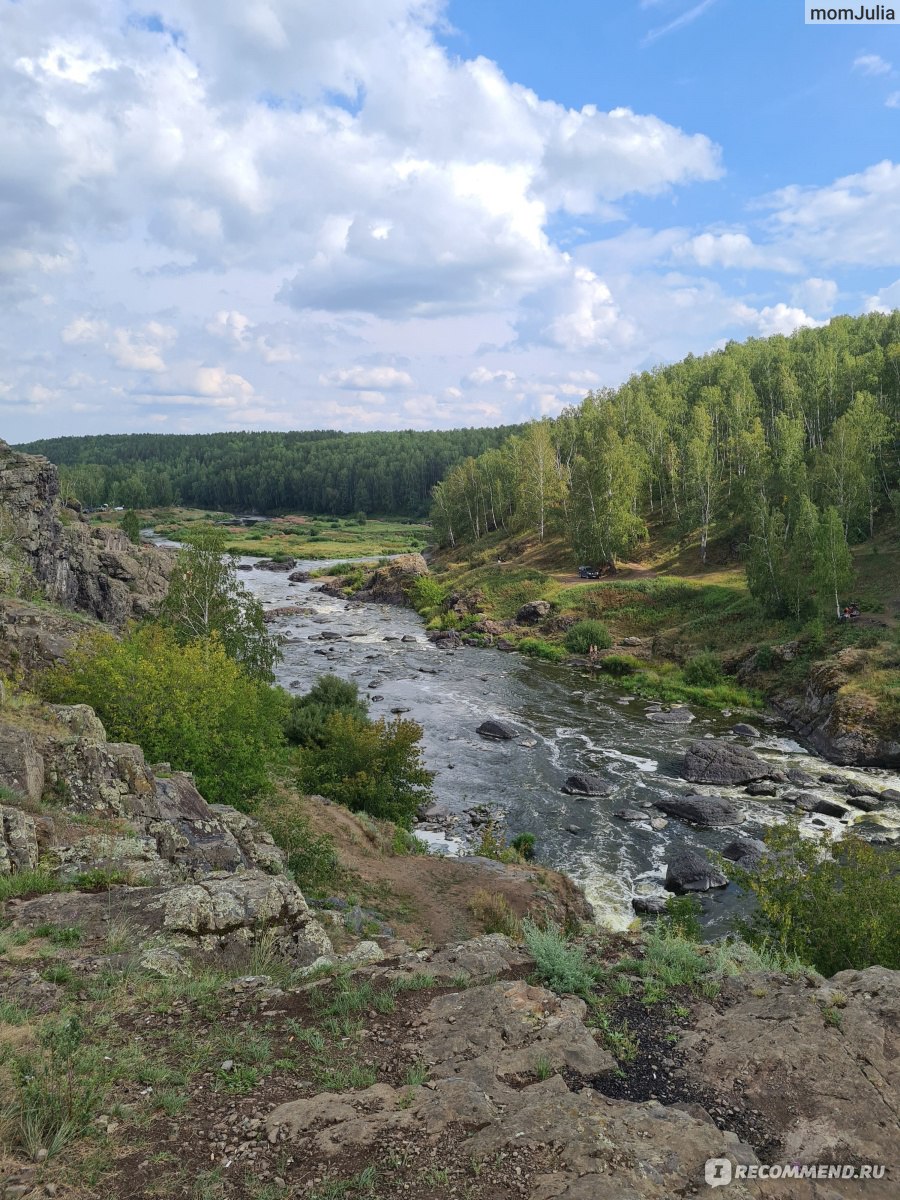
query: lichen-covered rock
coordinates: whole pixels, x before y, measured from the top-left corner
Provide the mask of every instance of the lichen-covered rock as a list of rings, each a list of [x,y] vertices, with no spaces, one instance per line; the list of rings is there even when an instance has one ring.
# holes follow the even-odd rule
[[[16,808],[0,805],[0,877],[33,869],[37,866],[39,858],[39,850],[35,820],[28,814]]]
[[[0,786],[30,801],[40,800],[44,789],[45,777],[43,760],[36,747],[33,736],[19,724],[0,719]]]
[[[251,944],[269,929],[275,932],[279,948],[303,965],[320,956],[332,954],[330,939],[309,909],[299,888],[286,878],[269,876],[261,872],[249,871],[237,875],[212,877],[201,882],[168,889],[148,903],[148,909],[160,912],[162,933],[171,939],[206,949],[224,948],[226,944]]]
[[[144,616],[165,596],[174,559],[168,552],[149,545],[134,546],[119,528],[91,528],[76,508],[65,508],[61,503],[57,468],[43,457],[17,453],[0,440],[0,504],[10,523],[14,548],[31,577],[51,602],[95,617],[120,628],[129,618]]]
[[[211,804],[210,810],[234,837],[248,861],[261,870],[276,874],[284,871],[286,867],[286,857],[283,851],[276,846],[271,834],[264,830],[256,820],[230,806],[222,804]]]
[[[810,979],[752,975],[727,980],[718,1003],[705,1009],[692,1030],[682,1035],[678,1049],[685,1055],[683,1070],[693,1079],[715,1087],[727,1079],[730,1087],[784,1128],[783,1161],[892,1163],[896,1158],[897,1130],[900,1119],[900,1057],[897,1053],[900,972],[872,966],[864,971],[843,971],[818,988]],[[896,1180],[885,1180],[881,1188],[874,1180],[860,1187],[860,1193],[878,1198],[896,1195]],[[826,1011],[838,1012],[839,1020],[826,1021]]]

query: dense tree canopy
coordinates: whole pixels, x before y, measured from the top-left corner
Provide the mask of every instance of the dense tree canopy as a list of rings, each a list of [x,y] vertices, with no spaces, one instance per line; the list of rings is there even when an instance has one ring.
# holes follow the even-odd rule
[[[595,392],[553,421],[535,422],[482,455],[459,463],[434,490],[432,516],[439,541],[451,546],[476,542],[496,530],[544,537],[548,527],[565,534],[579,562],[601,565],[625,556],[641,541],[651,520],[697,542],[699,559],[705,562],[712,529],[729,523],[746,559],[750,588],[770,610],[799,617],[814,604],[834,609],[851,577],[848,543],[871,535],[879,511],[900,503],[900,313],[836,318],[826,327],[727,346],[722,350],[634,376],[619,389]]]
[[[517,427],[490,428],[433,432],[410,431],[355,433],[328,431],[265,433],[242,432],[200,435],[125,434],[46,439],[21,447],[28,452],[45,455],[62,469],[64,489],[90,508],[106,503],[136,508],[174,504],[218,510],[269,513],[300,511],[319,513],[418,516],[427,512],[432,487],[459,461],[500,445]]]

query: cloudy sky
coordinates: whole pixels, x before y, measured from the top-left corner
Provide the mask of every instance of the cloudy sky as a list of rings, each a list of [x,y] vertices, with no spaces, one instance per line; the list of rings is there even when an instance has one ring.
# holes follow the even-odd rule
[[[786,332],[842,314],[900,307],[900,27],[806,27],[800,0],[153,0],[0,0],[0,435],[14,441],[62,433],[260,428],[427,428],[517,421],[557,411],[592,387],[618,383],[632,371],[750,336]]]

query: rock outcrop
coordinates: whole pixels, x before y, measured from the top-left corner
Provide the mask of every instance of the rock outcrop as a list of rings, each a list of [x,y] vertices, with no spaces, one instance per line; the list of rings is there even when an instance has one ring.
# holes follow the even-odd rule
[[[119,528],[91,527],[78,509],[61,503],[58,469],[45,458],[17,453],[0,440],[0,509],[4,521],[2,553],[40,588],[47,600],[62,607],[90,615],[119,628],[130,618],[147,615],[166,593],[172,560],[170,553],[148,545],[134,546]]]
[[[864,694],[844,687],[866,666],[868,658],[864,650],[849,648],[810,668],[802,694],[777,697],[774,706],[779,713],[813,749],[831,761],[844,765],[871,766],[893,768],[900,767],[900,730],[886,728],[872,699]]]
[[[718,1087],[726,1079],[735,1092],[769,1115],[783,1131],[782,1161],[895,1163],[900,1110],[900,1058],[896,1053],[900,1007],[900,973],[873,966],[865,971],[843,971],[828,981],[757,975],[727,979],[716,1008],[707,1008],[693,1029],[682,1037],[679,1047],[685,1054],[683,1070],[702,1082]],[[872,1196],[888,1196],[897,1181],[870,1184]],[[860,1185],[859,1194],[870,1194],[866,1185]]]
[[[276,874],[284,869],[284,855],[257,822],[227,805],[208,805],[196,788],[190,775],[160,765],[149,767],[139,746],[108,741],[101,722],[88,705],[56,706],[36,710],[25,723],[13,714],[0,718],[0,784],[32,805],[44,800],[50,804],[44,858],[61,877],[71,878],[87,870],[105,870],[159,882],[201,878],[213,872],[258,869]],[[75,816],[81,836],[73,838],[68,826]],[[15,857],[7,853],[7,860],[14,865]],[[0,851],[0,870],[3,874],[3,855]]]
[[[408,591],[410,586],[417,578],[428,575],[428,567],[424,558],[420,553],[398,555],[388,563],[375,569],[362,588],[354,595],[356,600],[393,605],[409,605]]]

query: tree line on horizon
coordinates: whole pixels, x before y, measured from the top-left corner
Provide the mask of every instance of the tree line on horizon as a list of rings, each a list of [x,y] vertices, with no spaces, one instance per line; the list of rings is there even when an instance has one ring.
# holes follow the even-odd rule
[[[520,427],[511,425],[492,428],[466,428],[444,431],[405,431],[348,433],[336,431],[272,432],[241,432],[188,435],[136,433],[51,438],[20,445],[17,449],[46,456],[59,467],[64,492],[91,509],[106,503],[132,509],[178,505],[231,512],[245,511],[271,515],[295,511],[342,516],[358,512],[403,517],[427,516],[432,489],[457,462],[500,445]]]
[[[533,422],[498,446],[458,463],[434,489],[432,520],[438,541],[449,548],[474,544],[498,530],[510,535],[564,535],[577,562],[603,567],[629,555],[646,539],[650,521],[680,539],[695,539],[704,564],[712,532],[728,525],[745,562],[749,587],[769,611],[800,618],[816,605],[834,608],[852,578],[849,544],[872,535],[880,512],[900,507],[900,313],[834,318],[827,326],[728,345],[719,351],[635,375],[619,388],[590,392],[580,405],[568,407],[556,418]]]

